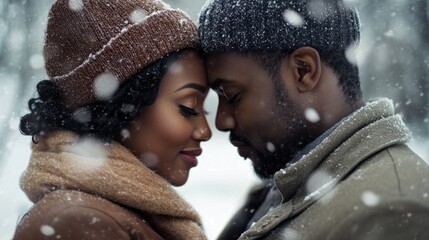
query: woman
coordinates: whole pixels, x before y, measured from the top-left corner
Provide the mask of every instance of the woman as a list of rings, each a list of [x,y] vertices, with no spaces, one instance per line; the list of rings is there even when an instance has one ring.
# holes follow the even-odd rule
[[[190,168],[197,166],[197,156],[201,154],[200,142],[210,139],[211,133],[203,112],[203,102],[208,91],[201,57],[196,50],[198,43],[195,26],[184,13],[171,9],[160,1],[136,0],[121,1],[111,0],[98,1],[94,0],[79,1],[57,0],[52,7],[49,16],[44,49],[45,65],[50,80],[40,82],[37,87],[38,97],[29,101],[30,113],[22,117],[20,128],[23,134],[33,136],[33,150],[29,165],[21,178],[21,188],[35,204],[19,223],[13,239],[206,239],[198,215],[171,187],[183,185],[187,180]]]

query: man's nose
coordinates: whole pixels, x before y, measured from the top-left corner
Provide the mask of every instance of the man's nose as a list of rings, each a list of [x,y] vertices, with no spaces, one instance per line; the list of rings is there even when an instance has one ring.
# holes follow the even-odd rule
[[[235,120],[229,109],[219,106],[217,111],[215,124],[217,129],[221,131],[229,131],[235,128],[236,122],[235,124]]]

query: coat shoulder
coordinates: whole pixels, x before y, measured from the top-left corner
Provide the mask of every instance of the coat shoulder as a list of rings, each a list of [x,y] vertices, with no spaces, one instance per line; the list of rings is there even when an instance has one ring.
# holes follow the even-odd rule
[[[413,151],[409,147],[405,145],[397,145],[387,149],[389,156],[395,165],[398,176],[400,179],[405,181],[419,179],[424,183],[429,183],[429,161],[427,158],[425,162],[422,158],[421,158]]]
[[[359,168],[350,175],[349,179],[351,184],[355,186],[359,185],[368,189],[374,189],[374,193],[380,196],[382,200],[391,200],[395,198],[406,199],[419,202],[429,207],[429,165],[406,145],[395,145],[385,149],[380,152],[375,154]]]
[[[139,214],[100,197],[78,191],[58,190],[47,195],[33,206],[27,214],[22,219],[18,225],[15,234],[14,239],[33,239],[37,236],[41,239],[55,239],[59,238],[64,239],[162,239]]]
[[[417,202],[409,201],[395,201],[391,202],[387,202],[373,208],[366,208],[356,214],[350,216],[335,226],[325,240],[356,239],[389,239],[393,240],[412,239],[429,239],[429,230],[427,220],[429,217],[429,208]]]
[[[270,234],[268,239],[281,239],[286,236],[298,236],[304,239],[327,239],[331,240],[344,239],[365,239],[370,235],[369,239],[429,239],[429,230],[427,222],[429,218],[429,167],[424,161],[405,145],[395,145],[375,153],[355,168],[347,176],[328,192],[303,211],[291,219],[284,221]],[[419,231],[424,238],[412,235]],[[285,203],[279,207],[286,208],[289,204]],[[347,236],[358,236],[362,237],[351,238]],[[382,238],[375,237],[378,233]]]

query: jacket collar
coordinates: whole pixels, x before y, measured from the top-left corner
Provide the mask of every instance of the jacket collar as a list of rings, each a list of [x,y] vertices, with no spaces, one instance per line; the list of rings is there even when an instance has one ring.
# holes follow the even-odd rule
[[[408,142],[411,135],[400,117],[394,114],[393,103],[389,100],[383,99],[368,104],[355,112],[345,120],[315,148],[295,163],[277,172],[274,176],[275,183],[283,197],[283,204],[269,212],[240,237],[240,239],[255,239],[266,234],[282,222],[300,213],[326,194],[335,187],[338,182],[342,180],[358,165],[371,155],[391,145]],[[317,178],[316,184],[311,184],[309,193],[307,186],[313,177]]]

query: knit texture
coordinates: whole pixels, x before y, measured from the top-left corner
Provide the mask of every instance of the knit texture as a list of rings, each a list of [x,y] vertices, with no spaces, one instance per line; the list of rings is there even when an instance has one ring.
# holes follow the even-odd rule
[[[207,3],[200,14],[199,27],[199,34],[204,52],[246,51],[269,50],[292,50],[304,46],[314,47],[319,50],[332,51],[343,50],[360,39],[360,25],[357,10],[340,0],[290,0],[286,1],[280,0],[214,0]]]
[[[96,86],[109,90],[113,90],[136,73],[168,53],[184,48],[199,47],[196,27],[186,14],[181,11],[172,9],[161,1],[149,0],[128,0],[124,1],[110,0],[87,0],[81,1],[82,5],[76,4],[80,1],[58,0],[53,5],[49,14],[44,50],[45,66],[49,78],[59,85],[63,93],[66,104],[69,108],[75,108],[99,100],[105,100],[106,95],[97,94]],[[101,76],[108,76],[107,81],[95,82]]]
[[[190,205],[182,199],[164,179],[146,167],[127,149],[120,144],[115,142],[107,145],[93,141],[89,143],[72,132],[54,132],[49,137],[41,139],[39,143],[34,145],[29,165],[21,178],[20,185],[30,200],[36,203],[47,194],[57,189],[78,190],[107,199],[120,205],[141,211],[151,224],[156,229],[167,239],[206,239],[199,217]]]

